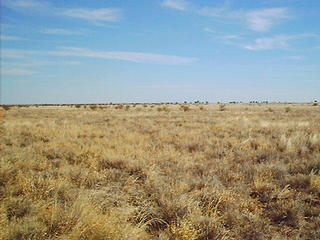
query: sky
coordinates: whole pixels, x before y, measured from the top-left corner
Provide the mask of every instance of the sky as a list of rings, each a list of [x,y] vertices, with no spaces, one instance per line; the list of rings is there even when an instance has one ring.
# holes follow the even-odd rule
[[[36,0],[1,0],[1,93],[0,100],[2,104],[69,103],[99,103],[207,101],[212,102],[247,101],[265,101],[309,102],[320,99],[320,0],[314,0],[140,0],[66,0],[62,1]]]

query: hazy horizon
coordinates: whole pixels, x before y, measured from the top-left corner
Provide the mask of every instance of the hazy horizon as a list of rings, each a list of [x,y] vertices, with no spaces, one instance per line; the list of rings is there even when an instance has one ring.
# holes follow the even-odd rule
[[[228,102],[235,101],[306,102],[319,101],[320,83],[320,1],[282,0],[238,1],[232,0],[202,1],[188,0],[120,1],[73,1],[3,0],[1,6],[1,104],[85,103],[178,102],[190,101]]]

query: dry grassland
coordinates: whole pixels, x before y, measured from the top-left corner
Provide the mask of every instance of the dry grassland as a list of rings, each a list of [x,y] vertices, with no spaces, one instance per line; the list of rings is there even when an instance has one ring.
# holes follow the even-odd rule
[[[149,105],[125,106],[111,105],[92,107],[77,106],[73,107],[59,106],[18,108],[14,106],[2,113],[0,149],[0,239],[21,239],[160,239],[320,239],[320,108],[311,104],[228,104],[224,107],[214,104],[205,105]]]

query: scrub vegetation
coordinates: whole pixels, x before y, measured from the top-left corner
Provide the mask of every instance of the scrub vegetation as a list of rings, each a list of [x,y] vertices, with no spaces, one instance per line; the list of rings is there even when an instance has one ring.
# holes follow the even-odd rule
[[[24,106],[11,106],[2,112],[0,147],[0,238],[8,240],[21,239],[157,239],[161,240],[172,239],[320,239],[320,110],[318,105],[307,104],[205,104],[124,105]]]

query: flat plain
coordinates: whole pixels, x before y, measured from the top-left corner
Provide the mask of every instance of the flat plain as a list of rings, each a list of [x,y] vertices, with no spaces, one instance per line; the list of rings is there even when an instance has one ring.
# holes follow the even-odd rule
[[[0,147],[0,239],[159,239],[320,239],[320,110],[317,104],[270,104],[162,104],[126,105],[13,107],[2,112]]]

